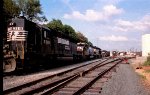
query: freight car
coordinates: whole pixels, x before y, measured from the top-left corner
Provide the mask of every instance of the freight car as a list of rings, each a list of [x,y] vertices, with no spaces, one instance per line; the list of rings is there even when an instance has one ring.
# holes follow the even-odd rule
[[[67,57],[73,57],[74,60],[79,59],[79,60],[83,58],[89,58],[92,56],[99,56],[98,55],[98,51],[100,54],[100,49],[96,48],[97,50],[94,55],[93,48],[94,47],[91,47],[86,44],[77,44],[78,41],[58,31],[53,31],[47,27],[38,24],[30,21],[22,17],[18,18],[16,18],[12,19],[12,20],[8,27],[7,36],[7,44],[8,46],[4,48],[4,55],[3,68],[3,72],[9,72],[16,71],[14,70],[21,68],[25,68],[23,69],[33,66],[41,65],[39,64],[45,65],[49,63],[54,60],[54,61],[58,59],[58,58]]]

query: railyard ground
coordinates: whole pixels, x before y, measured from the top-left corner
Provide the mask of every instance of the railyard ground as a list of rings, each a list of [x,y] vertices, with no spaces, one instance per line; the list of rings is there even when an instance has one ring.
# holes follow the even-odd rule
[[[136,73],[141,77],[141,81],[145,88],[150,90],[150,65],[146,66],[144,66],[144,64],[147,59],[146,57],[136,57],[136,59],[129,60],[131,61],[131,64]]]
[[[125,63],[119,64],[119,65],[116,69],[112,76],[108,81],[109,82],[104,83],[103,87],[102,88],[102,92],[97,95],[150,95],[150,66],[144,66],[142,65],[146,59],[147,58],[139,57],[134,58],[136,59],[132,59],[128,60],[129,64],[123,64]],[[22,78],[24,78],[23,80],[25,81],[33,79],[33,75],[32,75],[27,78],[27,76],[20,76],[20,78],[18,78],[17,77],[17,82],[15,77],[14,79],[16,80],[14,82],[13,81],[12,79],[5,79],[4,81],[5,83],[12,82],[13,85],[14,83],[15,82],[19,83],[19,79],[21,79],[20,83],[24,82],[22,80]],[[49,71],[42,74],[41,73],[34,76],[34,78],[39,77],[37,78],[50,74],[50,72]],[[136,69],[140,67],[143,67],[139,69]],[[2,86],[5,87],[5,85]],[[62,68],[64,68],[63,66]]]
[[[124,64],[124,62],[121,64],[119,66],[116,71],[116,72],[108,82],[106,82],[103,86],[102,91],[100,95],[150,95],[150,79],[149,81],[150,76],[150,72],[147,70],[150,70],[150,68],[149,67],[145,67],[143,66],[142,65],[146,59],[142,57],[135,57],[137,58],[128,60],[129,64]],[[139,67],[141,66],[143,67],[141,69],[137,69],[135,68]]]

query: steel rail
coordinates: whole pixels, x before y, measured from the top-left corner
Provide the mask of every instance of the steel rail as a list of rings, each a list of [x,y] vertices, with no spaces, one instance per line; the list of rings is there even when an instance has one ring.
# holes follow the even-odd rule
[[[72,80],[78,77],[80,77],[81,73],[80,75],[80,72],[77,73],[71,76],[66,77],[62,79],[56,81],[52,83],[47,83],[47,84],[42,86],[42,87],[37,88],[23,93],[22,95],[31,95],[35,93],[37,93],[45,89],[49,89],[49,90],[51,93],[62,87],[64,87],[62,86],[68,83]],[[101,62],[100,61],[99,65],[106,61],[108,60],[105,60]],[[96,66],[97,68],[97,65]],[[74,77],[75,76],[77,77]]]
[[[70,82],[74,80],[80,76],[80,74],[75,74],[74,76],[70,77],[70,79],[63,81],[55,86],[49,89],[45,92],[44,92],[40,95],[46,95],[54,93],[54,92],[63,87]]]
[[[26,83],[12,88],[7,89],[3,91],[4,94],[8,94],[14,92],[15,92],[22,89],[33,85],[40,82],[48,79],[53,77],[58,76],[63,74],[74,70],[85,66],[89,65],[91,64],[85,64],[81,66],[78,66],[74,68],[61,72],[57,74],[51,75],[37,80]],[[109,58],[105,59],[100,63],[102,63],[108,60]],[[93,62],[91,63],[94,63],[100,61],[98,60]]]
[[[99,64],[95,66],[84,72],[83,73],[82,75],[84,76],[85,74],[97,68],[101,67],[105,65],[116,61],[120,60],[122,59],[116,59],[114,60],[113,60],[109,62],[103,64]]]
[[[119,63],[122,61],[120,61],[118,62],[114,65],[107,69],[99,73],[97,77],[92,80],[84,86],[78,90],[74,93],[72,94],[75,95],[79,95],[86,91],[89,87],[90,87],[99,79],[113,68]]]
[[[51,83],[44,85],[43,86],[36,89],[33,89],[33,90],[22,93],[21,95],[33,95],[35,93],[41,92],[43,90],[49,88],[57,87],[57,85],[61,84],[59,83],[64,83],[66,80],[67,82],[72,79],[73,79],[79,75],[77,74],[70,76],[64,78]]]
[[[52,89],[50,89],[42,93],[41,95],[48,95],[48,94],[53,94],[56,91],[63,87],[70,82],[70,80],[63,83],[60,83],[58,86],[54,87]],[[104,65],[100,65],[100,66],[98,66],[96,65],[96,66],[94,66],[94,68],[92,66],[93,70],[100,67],[105,65],[118,60],[113,60],[113,61],[111,61],[104,64]],[[89,71],[91,71],[91,69],[82,72],[84,75],[87,74]],[[71,80],[73,80],[81,76],[80,72],[77,74],[77,77],[74,78],[74,79]],[[34,94],[32,93],[32,94]],[[118,59],[119,60],[119,59]]]

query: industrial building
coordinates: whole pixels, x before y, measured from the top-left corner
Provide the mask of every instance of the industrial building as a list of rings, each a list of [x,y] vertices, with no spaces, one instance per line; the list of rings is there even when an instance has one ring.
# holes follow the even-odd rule
[[[150,34],[145,34],[143,35],[142,36],[142,56],[146,56],[144,57],[148,56],[149,53],[150,55]]]

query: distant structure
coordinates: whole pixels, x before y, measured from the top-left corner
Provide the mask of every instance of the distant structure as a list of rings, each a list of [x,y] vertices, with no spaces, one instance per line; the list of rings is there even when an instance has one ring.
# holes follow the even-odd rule
[[[150,34],[144,34],[142,37],[142,56],[148,56],[149,53],[150,55]]]

